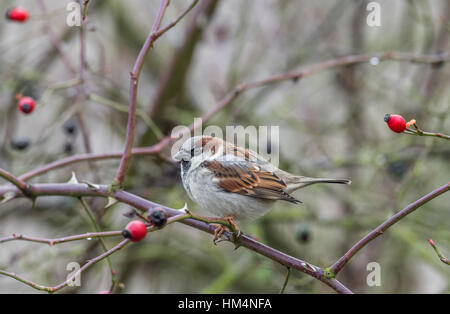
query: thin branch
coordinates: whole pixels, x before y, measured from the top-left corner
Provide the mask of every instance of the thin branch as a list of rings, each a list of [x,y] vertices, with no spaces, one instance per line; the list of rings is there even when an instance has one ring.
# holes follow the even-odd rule
[[[155,32],[154,36],[157,38],[159,37],[171,28],[173,27],[191,11],[195,6],[198,2],[198,0],[193,0],[189,6],[174,19],[174,20],[164,27],[161,28],[156,31]]]
[[[81,154],[75,155],[61,159],[39,167],[24,174],[18,178],[23,181],[27,181],[34,177],[65,166],[76,163],[84,161],[90,161],[112,159],[118,159],[122,157],[123,152],[116,152],[112,153],[88,154]],[[150,155],[158,153],[166,146],[170,143],[170,138],[166,137],[157,144],[152,146],[146,147],[139,147],[132,150],[132,155]]]
[[[407,134],[422,136],[428,136],[446,139],[446,140],[450,140],[450,136],[442,133],[427,132],[422,130],[416,123],[411,124],[415,127],[415,130],[408,127],[405,130],[409,132],[405,132],[403,133]],[[414,122],[416,121],[414,120],[413,120]]]
[[[432,239],[428,239],[429,244],[430,244],[439,258],[442,262],[448,265],[450,265],[450,260],[443,255],[442,254]]]
[[[384,231],[421,206],[435,198],[440,195],[446,192],[450,189],[450,183],[447,183],[438,188],[412,203],[387,220],[369,233],[363,238],[354,245],[349,251],[330,267],[331,272],[335,277],[339,272],[357,252],[361,249],[371,241],[380,235],[384,233]]]
[[[23,193],[28,194],[28,185],[21,179],[16,177],[7,171],[1,168],[0,169],[0,177],[1,177],[7,181],[8,181],[20,189]]]
[[[116,177],[114,180],[115,184],[122,186],[132,153],[136,115],[136,109],[137,91],[139,78],[145,57],[155,41],[163,34],[172,28],[194,7],[198,0],[194,0],[177,18],[166,26],[167,27],[159,28],[166,9],[170,2],[169,0],[162,0],[158,14],[151,31],[148,36],[137,58],[132,71],[130,74],[130,94],[129,113],[127,127],[125,146]]]
[[[93,232],[77,235],[58,238],[52,238],[32,237],[20,234],[14,234],[10,236],[6,237],[0,238],[0,243],[15,241],[25,241],[39,243],[47,244],[51,246],[59,244],[64,243],[82,240],[87,240],[95,238],[112,237],[119,236],[123,235],[121,230],[119,231]]]
[[[199,23],[199,18],[207,16],[214,11],[217,4],[217,0],[205,0],[199,4],[198,8],[192,15],[186,28],[183,41],[176,47],[171,59],[164,68],[164,70],[160,76],[155,91],[154,96],[150,101],[147,111],[149,116],[154,117],[158,109],[162,104],[167,93],[171,87],[171,82],[177,80],[179,76],[183,76],[186,70],[184,69],[181,74],[177,69],[179,68],[181,60],[182,60],[183,65],[186,61],[189,65],[192,56],[189,52],[193,46],[194,47],[200,36],[197,36],[205,26],[201,23]],[[187,52],[187,61],[185,55]]]
[[[40,285],[26,279],[14,273],[5,271],[0,269],[0,274],[10,277],[19,281],[35,289],[50,292],[48,293],[53,293],[69,285],[84,271],[98,262],[106,258],[115,252],[121,249],[131,242],[129,239],[125,239],[106,252],[100,255],[95,258],[90,260],[86,263],[76,272],[65,281],[53,287]]]
[[[69,71],[74,77],[76,73],[75,68],[71,62],[70,59],[64,51],[61,46],[61,40],[53,33],[53,29],[48,19],[44,19],[44,30],[46,34],[48,34],[51,43],[53,47],[57,52],[61,60],[68,71]],[[38,4],[40,8],[41,14],[46,15],[48,11],[44,0],[38,0]]]
[[[173,27],[184,16],[186,15],[193,6],[190,6],[188,10],[174,23],[169,24],[166,28],[160,29],[161,22],[166,9],[170,2],[169,0],[162,0],[158,14],[151,30],[137,58],[132,71],[130,74],[130,93],[129,112],[125,144],[124,150],[114,183],[119,186],[122,186],[132,153],[132,149],[133,143],[136,118],[136,107],[138,83],[140,74],[145,57],[155,41],[164,33]],[[195,4],[197,1],[194,1],[194,6]]]

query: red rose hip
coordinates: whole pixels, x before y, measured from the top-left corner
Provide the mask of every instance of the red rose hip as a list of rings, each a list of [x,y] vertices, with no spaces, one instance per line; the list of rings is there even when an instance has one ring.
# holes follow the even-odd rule
[[[130,222],[122,232],[122,235],[126,238],[130,239],[133,242],[138,242],[143,239],[146,235],[147,234],[147,230],[146,226],[144,222],[137,220],[135,220]]]
[[[20,111],[26,114],[29,114],[34,110],[35,106],[35,102],[33,98],[31,97],[25,96],[27,97],[21,97],[18,102],[18,107]]]
[[[8,10],[6,14],[7,19],[14,21],[23,23],[24,22],[28,19],[28,12],[24,8],[18,7],[13,7]]]
[[[402,133],[406,128],[406,124],[405,120],[402,116],[394,114],[386,114],[384,118],[384,120],[387,124],[389,128],[393,131],[397,133]]]

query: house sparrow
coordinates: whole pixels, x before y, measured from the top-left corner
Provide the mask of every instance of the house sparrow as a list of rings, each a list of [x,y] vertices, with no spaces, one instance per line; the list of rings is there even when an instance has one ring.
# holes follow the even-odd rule
[[[242,220],[255,219],[267,213],[276,200],[281,200],[293,203],[301,203],[297,199],[290,195],[293,191],[315,183],[330,183],[351,184],[350,180],[319,178],[312,178],[294,175],[276,167],[257,153],[240,147],[216,137],[204,136],[196,136],[185,141],[173,158],[181,163],[181,176],[184,187],[191,199],[206,210],[229,221],[231,225],[237,229],[233,220]],[[218,234],[224,230],[218,230],[215,235],[216,239]]]

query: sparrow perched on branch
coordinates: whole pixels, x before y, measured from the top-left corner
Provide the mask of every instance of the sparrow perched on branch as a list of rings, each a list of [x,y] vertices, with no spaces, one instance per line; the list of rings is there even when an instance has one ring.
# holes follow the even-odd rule
[[[181,163],[181,176],[184,187],[191,199],[204,209],[226,220],[238,230],[233,220],[240,220],[255,219],[267,213],[275,201],[280,200],[292,203],[301,203],[297,199],[290,195],[294,191],[309,185],[317,183],[329,183],[350,184],[351,180],[320,178],[313,178],[291,174],[278,168],[257,153],[240,147],[216,137],[204,136],[197,136],[187,139],[173,158]],[[215,239],[224,232],[219,225],[215,235]]]

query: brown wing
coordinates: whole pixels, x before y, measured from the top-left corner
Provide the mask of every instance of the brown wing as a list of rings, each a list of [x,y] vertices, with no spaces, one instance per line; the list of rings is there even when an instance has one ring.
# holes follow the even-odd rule
[[[267,171],[263,171],[257,164],[245,162],[217,161],[203,161],[201,166],[213,172],[217,181],[217,185],[226,191],[232,193],[237,193],[239,194],[257,198],[273,200],[283,200],[294,203],[301,203],[299,201],[285,192],[286,184],[277,176],[273,172]]]

